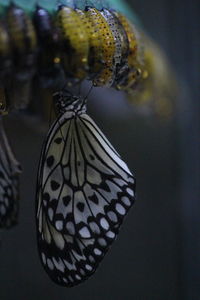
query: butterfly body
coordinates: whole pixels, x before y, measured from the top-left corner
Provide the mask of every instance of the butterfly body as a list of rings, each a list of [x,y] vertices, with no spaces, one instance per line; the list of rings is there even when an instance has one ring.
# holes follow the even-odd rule
[[[83,100],[74,97],[71,103],[59,100],[60,115],[51,128],[43,148],[38,176],[37,211],[38,245],[42,264],[49,275],[56,283],[66,286],[73,286],[87,279],[96,269],[116,237],[124,217],[134,202],[135,180],[127,166],[91,118],[86,114],[86,107]]]

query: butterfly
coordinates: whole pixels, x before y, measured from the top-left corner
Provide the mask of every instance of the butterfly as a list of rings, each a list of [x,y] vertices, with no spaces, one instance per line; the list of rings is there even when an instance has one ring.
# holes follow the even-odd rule
[[[42,150],[38,173],[36,203],[37,238],[39,254],[43,267],[53,281],[60,285],[69,287],[79,284],[93,274],[116,237],[123,220],[135,200],[135,179],[125,163],[95,123],[86,112],[85,100],[79,97],[69,95],[66,91],[60,91],[53,96],[60,114],[50,128]]]
[[[19,175],[21,172],[21,167],[15,158],[13,154],[6,136],[3,126],[1,117],[0,119],[0,228],[9,228],[16,224],[18,216],[19,196]]]

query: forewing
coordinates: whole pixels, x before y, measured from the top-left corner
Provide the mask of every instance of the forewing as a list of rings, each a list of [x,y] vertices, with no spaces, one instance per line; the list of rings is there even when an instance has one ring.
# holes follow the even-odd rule
[[[45,145],[42,157],[42,164],[39,174],[40,181],[42,202],[50,223],[64,234],[75,235],[81,238],[91,238],[99,235],[99,232],[106,232],[113,228],[119,227],[124,217],[127,213],[134,201],[135,187],[135,181],[130,171],[127,166],[114,149],[97,126],[88,115],[84,114],[75,118],[68,116],[61,117],[52,128]]]

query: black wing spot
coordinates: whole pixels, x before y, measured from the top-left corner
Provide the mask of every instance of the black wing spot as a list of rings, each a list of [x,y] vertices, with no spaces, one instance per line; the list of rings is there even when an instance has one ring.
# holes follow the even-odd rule
[[[52,156],[52,155],[48,157],[46,161],[47,163],[47,165],[49,168],[53,166],[54,162],[55,161],[54,156]]]
[[[88,197],[90,201],[91,201],[96,204],[99,204],[99,201],[97,196],[96,195],[95,193],[94,195],[93,195],[89,197]]]
[[[63,139],[59,137],[60,138],[57,138],[53,141],[57,144],[61,144],[62,140]]]
[[[80,202],[77,204],[77,208],[78,208],[80,212],[83,212],[85,207],[84,203]]]
[[[60,186],[61,185],[57,182],[53,180],[51,182],[51,187],[53,191],[57,190]]]
[[[63,197],[63,202],[65,206],[69,206],[68,205],[70,202],[71,201],[71,197],[70,196],[67,196]]]
[[[102,189],[103,189],[108,192],[111,192],[111,190],[108,184],[104,181],[105,182],[103,182],[98,186]]]
[[[89,156],[91,160],[95,160],[95,158],[91,153]]]
[[[43,196],[43,200],[49,201],[50,200],[50,196],[49,193],[44,193]]]

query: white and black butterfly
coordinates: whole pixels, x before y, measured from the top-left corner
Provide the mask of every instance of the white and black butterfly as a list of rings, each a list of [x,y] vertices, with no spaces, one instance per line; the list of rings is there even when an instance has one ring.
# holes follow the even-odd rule
[[[65,95],[65,92],[58,92],[56,96],[60,115],[51,127],[43,147],[39,168],[37,187],[37,205],[36,209],[37,219],[37,233],[39,254],[43,265],[50,278],[58,284],[70,287],[80,283],[88,278],[97,268],[100,262],[117,236],[119,228],[125,216],[135,200],[135,179],[124,162],[94,122],[86,113],[86,107],[83,99]]]
[[[8,142],[3,126],[1,117],[0,120],[0,228],[9,228],[16,224],[18,219],[19,197],[19,174],[21,173],[21,169],[20,165],[15,158],[13,153]]]

